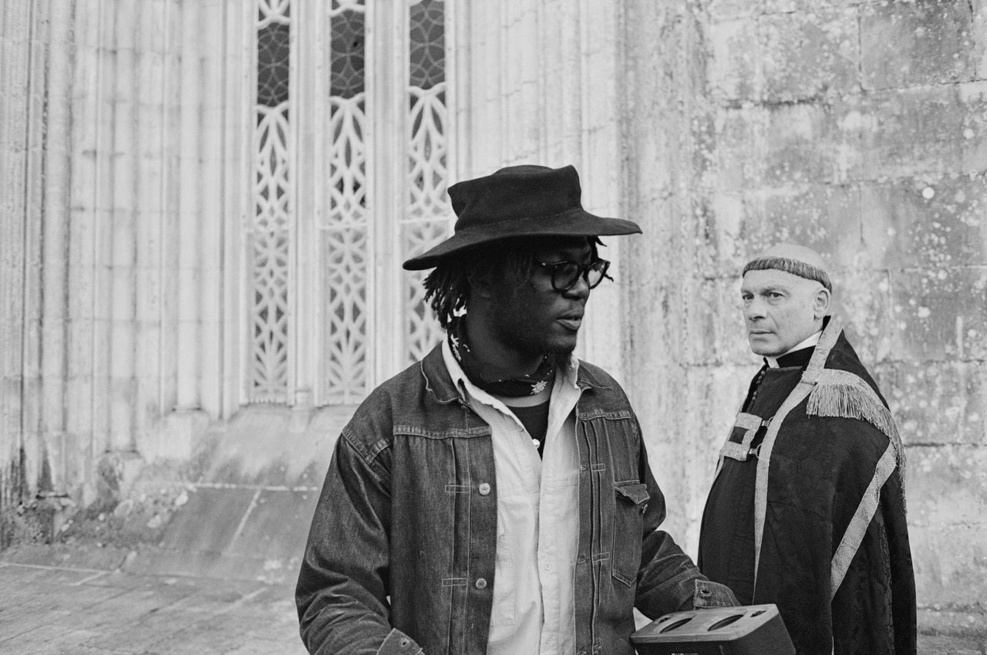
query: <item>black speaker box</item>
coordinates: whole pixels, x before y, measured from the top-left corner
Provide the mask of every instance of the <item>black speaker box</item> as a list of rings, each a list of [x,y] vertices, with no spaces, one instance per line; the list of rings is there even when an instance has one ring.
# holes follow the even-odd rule
[[[633,634],[630,639],[640,655],[795,655],[795,649],[775,604],[717,608],[680,612],[664,615]]]

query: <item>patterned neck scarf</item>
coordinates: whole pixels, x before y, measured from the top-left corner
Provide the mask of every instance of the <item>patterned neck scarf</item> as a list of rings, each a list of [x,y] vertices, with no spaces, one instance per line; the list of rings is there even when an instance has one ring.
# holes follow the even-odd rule
[[[507,397],[520,397],[536,395],[551,387],[558,359],[552,355],[545,355],[538,367],[532,374],[515,378],[493,379],[484,375],[485,366],[472,352],[466,339],[465,322],[458,316],[449,326],[447,336],[450,347],[468,379],[479,388],[494,396]]]

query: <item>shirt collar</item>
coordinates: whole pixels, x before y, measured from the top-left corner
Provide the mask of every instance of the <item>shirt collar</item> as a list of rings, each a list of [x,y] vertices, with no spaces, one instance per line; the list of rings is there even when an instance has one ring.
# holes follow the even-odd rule
[[[765,362],[769,368],[778,368],[779,364],[778,360],[785,357],[786,355],[805,349],[816,346],[820,339],[822,332],[821,330],[794,346],[794,347],[777,357],[765,357]]]

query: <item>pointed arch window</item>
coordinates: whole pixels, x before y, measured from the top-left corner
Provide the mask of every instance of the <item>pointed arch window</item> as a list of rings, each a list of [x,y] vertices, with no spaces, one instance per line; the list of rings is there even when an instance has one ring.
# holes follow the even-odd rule
[[[243,243],[247,324],[244,389],[246,402],[345,404],[358,402],[376,383],[427,352],[441,336],[436,322],[422,304],[421,276],[399,272],[400,261],[443,239],[452,229],[445,191],[450,171],[448,122],[446,8],[442,0],[258,0],[254,29],[256,89],[251,180],[253,215],[246,220]],[[396,35],[391,41],[366,38],[371,28],[375,33]]]

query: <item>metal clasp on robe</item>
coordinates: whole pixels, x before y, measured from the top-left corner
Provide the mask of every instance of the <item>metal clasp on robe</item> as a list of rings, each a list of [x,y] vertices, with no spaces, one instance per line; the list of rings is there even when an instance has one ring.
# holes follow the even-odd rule
[[[744,430],[744,435],[741,442],[727,441],[720,452],[720,457],[727,457],[739,461],[747,461],[750,457],[757,458],[760,452],[760,443],[755,447],[751,447],[753,439],[761,427],[768,427],[772,419],[764,419],[748,413],[740,412],[731,431],[731,437],[734,429],[739,428]]]

